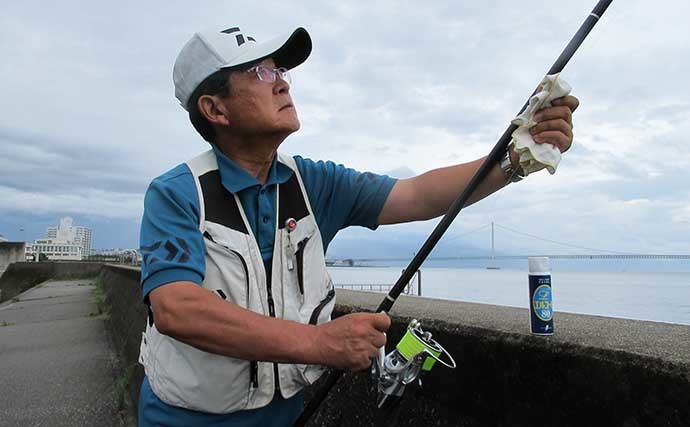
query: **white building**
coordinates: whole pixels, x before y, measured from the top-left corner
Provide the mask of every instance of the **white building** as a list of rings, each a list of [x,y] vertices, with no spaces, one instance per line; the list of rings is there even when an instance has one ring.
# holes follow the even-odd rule
[[[81,260],[83,252],[82,250],[82,246],[71,242],[51,239],[36,239],[34,243],[26,246],[26,255],[27,259],[36,260],[36,261],[40,260],[40,254],[43,254],[50,260],[58,261],[63,260]]]
[[[65,217],[60,219],[59,227],[48,227],[46,234],[47,239],[66,242],[81,246],[82,250],[81,252],[83,256],[87,256],[91,254],[92,246],[92,230],[88,228],[80,226],[74,226],[72,217]]]
[[[75,227],[75,232],[74,243],[82,246],[83,250],[83,255],[87,256],[91,253],[92,249],[92,233],[91,229],[84,227]]]
[[[61,218],[57,227],[48,227],[45,239],[41,239],[35,240],[33,244],[27,246],[27,259],[33,259],[38,260],[39,254],[45,254],[49,260],[80,260],[91,253],[92,237],[92,232],[89,228],[73,225],[73,220],[70,216]]]

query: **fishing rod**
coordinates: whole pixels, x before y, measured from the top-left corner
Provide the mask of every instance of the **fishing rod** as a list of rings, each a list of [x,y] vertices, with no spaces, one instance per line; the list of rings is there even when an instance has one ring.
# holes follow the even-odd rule
[[[452,205],[405,269],[398,280],[378,307],[376,312],[388,312],[392,307],[415,273],[420,267],[472,195],[478,186],[485,178],[489,172],[500,160],[512,139],[512,135],[518,126],[512,123],[505,131],[468,184]],[[612,2],[614,0],[600,0],[582,24],[576,33],[548,71],[547,75],[560,73],[575,53]],[[300,427],[305,425],[332,388],[343,374],[344,370],[331,370],[323,385],[310,400],[301,416],[293,426]],[[530,98],[540,89],[537,89],[527,100],[517,115],[521,113],[528,107]]]

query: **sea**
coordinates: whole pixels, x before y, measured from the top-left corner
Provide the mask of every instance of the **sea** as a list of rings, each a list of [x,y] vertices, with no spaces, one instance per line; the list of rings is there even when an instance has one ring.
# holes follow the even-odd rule
[[[551,268],[554,311],[690,325],[690,271],[569,271]],[[493,269],[484,267],[462,268],[434,267],[421,267],[421,295],[425,297],[516,307],[529,308],[528,270],[513,267]],[[396,282],[402,272],[401,266],[369,266],[365,267],[329,267],[329,271],[336,286],[382,292],[382,297],[389,287]],[[411,294],[417,295],[417,277],[412,280]]]

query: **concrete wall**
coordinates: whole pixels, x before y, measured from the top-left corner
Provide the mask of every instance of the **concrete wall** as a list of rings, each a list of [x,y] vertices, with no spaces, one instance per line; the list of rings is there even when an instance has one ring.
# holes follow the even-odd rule
[[[397,342],[410,318],[418,318],[453,355],[458,363],[458,369],[451,370],[438,366],[425,378],[423,390],[411,389],[404,397],[401,404],[388,413],[374,409],[375,393],[367,374],[345,374],[312,421],[311,426],[363,426],[377,425],[418,426],[568,426],[601,425],[633,427],[642,426],[690,426],[690,326],[675,325],[560,313],[555,318],[556,335],[548,338],[529,335],[526,310],[413,297],[401,297],[391,313],[394,323],[389,335],[389,343]],[[110,329],[116,346],[120,351],[130,397],[135,407],[142,370],[136,363],[141,333],[145,324],[146,310],[141,301],[138,269],[105,265],[99,276],[107,291],[106,303],[110,306]],[[383,295],[338,290],[337,315],[362,310],[374,310]]]
[[[141,340],[147,317],[147,306],[142,303],[139,268],[121,266],[105,265],[98,279],[106,286],[106,296],[105,300],[110,313],[107,324],[113,343],[119,354],[122,383],[126,385],[126,391],[132,411],[136,415],[140,385],[144,375],[142,366],[138,363],[138,359]]]
[[[0,277],[9,265],[15,262],[21,262],[25,261],[25,242],[0,242]]]
[[[423,390],[406,395],[398,412],[378,413],[374,408],[371,381],[364,375],[346,375],[332,392],[312,425],[330,426],[343,425],[535,426],[690,426],[690,326],[676,325],[561,313],[556,313],[555,322],[556,334],[549,338],[533,336],[529,333],[527,310],[402,296],[393,308],[394,325],[389,335],[389,343],[398,342],[409,318],[417,318],[455,358],[459,368],[452,370],[437,366],[425,380]],[[374,310],[382,298],[381,294],[372,294],[338,290],[338,314],[363,310]]]
[[[50,279],[74,279],[91,277],[95,277],[100,271],[103,265],[99,263],[90,263],[78,262],[70,263],[48,262],[16,262],[10,265],[0,278],[0,302],[8,300],[14,297],[24,291],[40,283]]]

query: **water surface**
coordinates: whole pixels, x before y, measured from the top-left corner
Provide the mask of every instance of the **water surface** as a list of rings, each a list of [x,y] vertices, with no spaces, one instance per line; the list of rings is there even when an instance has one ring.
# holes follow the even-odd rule
[[[556,311],[685,324],[690,325],[690,273],[636,272],[563,272],[553,271],[552,276],[554,306]],[[422,295],[428,297],[527,308],[529,299],[527,271],[508,269],[494,270],[475,268],[422,268]],[[329,270],[336,284],[347,283],[372,284],[382,283],[393,284],[401,274],[401,267],[331,267]]]

